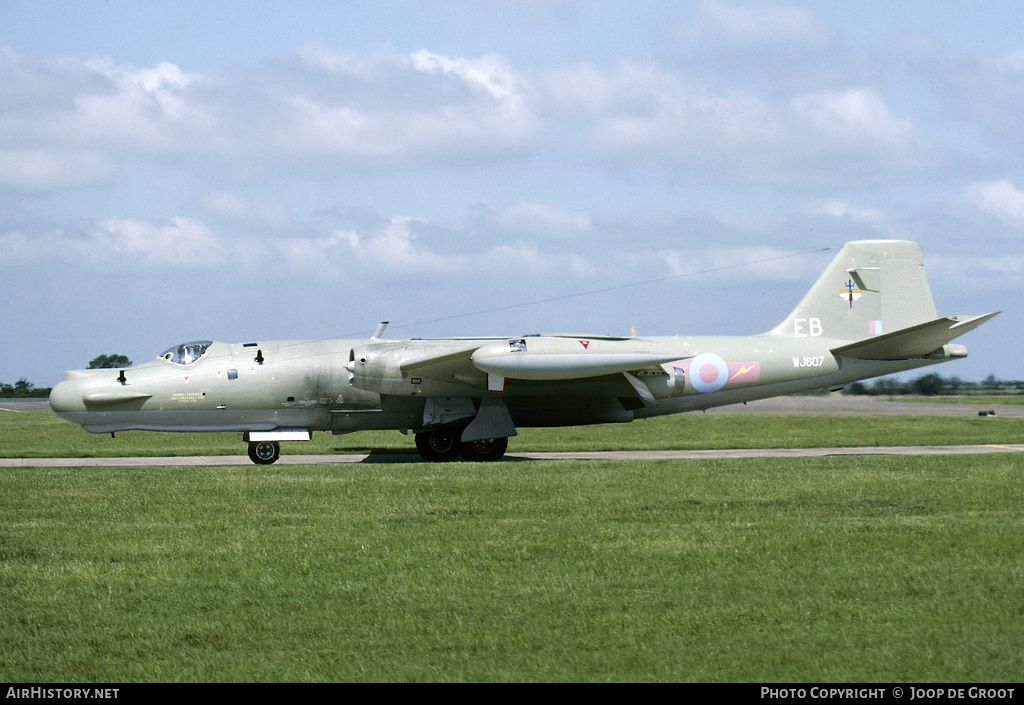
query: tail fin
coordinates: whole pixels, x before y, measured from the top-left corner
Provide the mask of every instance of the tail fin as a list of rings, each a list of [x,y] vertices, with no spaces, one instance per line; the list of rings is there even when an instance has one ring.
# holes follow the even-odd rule
[[[916,243],[904,241],[872,240],[847,243],[791,314],[770,333],[792,337],[820,337],[849,341],[859,341],[932,321],[936,318],[936,310],[924,269],[922,251]]]

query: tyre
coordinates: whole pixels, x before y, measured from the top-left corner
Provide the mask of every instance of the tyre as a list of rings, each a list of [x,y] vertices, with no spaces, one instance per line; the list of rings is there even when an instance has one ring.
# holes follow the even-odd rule
[[[249,457],[254,463],[264,465],[274,463],[280,456],[280,446],[278,442],[264,441],[250,442],[248,446],[248,453]]]
[[[417,433],[415,437],[416,447],[423,459],[430,462],[446,462],[454,460],[460,455],[461,446],[458,440],[459,430],[443,429]]]
[[[490,438],[488,439],[481,439],[460,444],[462,457],[468,461],[487,462],[499,461],[507,449],[508,443],[508,438]]]

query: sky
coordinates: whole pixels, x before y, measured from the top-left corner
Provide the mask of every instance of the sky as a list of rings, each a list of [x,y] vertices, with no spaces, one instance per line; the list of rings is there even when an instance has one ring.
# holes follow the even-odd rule
[[[666,335],[756,334],[781,322],[847,240],[890,238],[920,242],[939,315],[1004,313],[962,339],[971,356],[932,369],[968,380],[1020,379],[1024,263],[1024,10],[1018,2],[697,0],[626,2],[571,0],[442,0],[241,2],[229,0],[4,0],[0,11],[0,381],[50,386],[100,354],[123,354],[140,363],[181,342],[367,337],[386,319],[389,338],[555,333]]]

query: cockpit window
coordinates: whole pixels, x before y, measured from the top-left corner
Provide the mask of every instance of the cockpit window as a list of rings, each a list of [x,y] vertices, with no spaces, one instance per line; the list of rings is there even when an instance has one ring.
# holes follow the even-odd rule
[[[190,365],[202,357],[206,352],[212,341],[195,341],[171,347],[160,355],[160,358],[181,365]]]

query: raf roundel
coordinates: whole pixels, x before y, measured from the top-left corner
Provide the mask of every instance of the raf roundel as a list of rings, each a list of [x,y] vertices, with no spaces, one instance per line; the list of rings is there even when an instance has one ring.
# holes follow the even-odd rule
[[[693,358],[689,366],[689,384],[700,393],[709,393],[717,391],[725,386],[729,378],[729,371],[727,363],[720,356],[710,353],[702,353]]]

